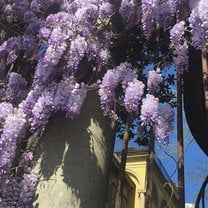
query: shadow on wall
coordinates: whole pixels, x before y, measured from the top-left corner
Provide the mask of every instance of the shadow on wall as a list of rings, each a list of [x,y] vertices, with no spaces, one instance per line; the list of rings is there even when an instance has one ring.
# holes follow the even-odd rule
[[[63,208],[67,207],[80,208],[100,208],[105,207],[108,181],[110,173],[114,142],[114,131],[111,129],[109,120],[103,116],[99,106],[99,102],[95,93],[89,93],[80,115],[81,116],[74,120],[69,120],[60,115],[58,115],[50,121],[41,139],[36,156],[37,166],[34,168],[39,171],[41,178],[37,188],[36,197],[33,204],[34,207],[46,208],[50,207],[52,208],[59,207]]]

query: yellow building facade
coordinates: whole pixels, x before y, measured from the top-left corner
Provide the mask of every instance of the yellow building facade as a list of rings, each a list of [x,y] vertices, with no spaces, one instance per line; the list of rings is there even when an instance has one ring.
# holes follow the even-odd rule
[[[128,154],[126,166],[126,179],[124,185],[123,200],[124,208],[145,208],[145,199],[146,189],[148,178],[147,179],[148,163],[148,150],[137,150],[133,148],[128,149]],[[155,157],[154,163],[153,182],[153,193],[152,208],[178,208],[178,203],[176,189],[175,184],[173,184],[161,163],[159,159]],[[113,167],[111,176],[110,181],[109,190],[108,203],[107,208],[114,208],[114,202],[118,179],[118,170],[120,158],[120,154],[116,153],[113,163]]]

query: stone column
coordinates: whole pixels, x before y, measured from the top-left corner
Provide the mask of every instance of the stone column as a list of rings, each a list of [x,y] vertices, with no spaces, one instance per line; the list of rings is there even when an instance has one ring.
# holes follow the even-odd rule
[[[89,92],[80,114],[80,115],[77,119],[71,120],[67,119],[60,115],[57,116],[50,121],[42,137],[35,156],[37,162],[34,168],[35,170],[39,171],[41,177],[37,187],[36,195],[33,204],[34,207],[45,208],[105,208],[109,176],[111,169],[111,165],[114,143],[114,131],[111,127],[110,122],[107,118],[103,116],[99,104],[99,100],[97,94],[94,92]]]
[[[145,191],[143,190],[139,190],[138,194],[139,192],[140,206],[141,208],[145,208]]]

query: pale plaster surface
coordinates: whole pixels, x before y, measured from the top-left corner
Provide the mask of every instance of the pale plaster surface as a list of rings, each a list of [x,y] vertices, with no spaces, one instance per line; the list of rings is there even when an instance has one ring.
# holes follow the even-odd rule
[[[36,192],[36,197],[33,203],[33,207],[44,208],[104,208],[106,199],[108,180],[111,169],[111,165],[114,142],[114,130],[111,128],[109,120],[103,116],[99,104],[98,96],[93,92],[88,93],[88,94],[80,115],[77,119],[71,120],[67,119],[60,115],[57,116],[51,120],[42,137],[35,156],[37,162],[34,168],[36,170],[40,173],[41,177]]]

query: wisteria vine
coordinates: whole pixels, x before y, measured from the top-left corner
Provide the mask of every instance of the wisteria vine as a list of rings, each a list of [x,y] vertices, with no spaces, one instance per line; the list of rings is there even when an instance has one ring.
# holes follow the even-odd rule
[[[62,112],[70,119],[74,119],[79,113],[89,88],[97,90],[101,100],[101,109],[114,121],[119,120],[119,108],[139,119],[143,129],[152,126],[155,132],[156,139],[167,145],[172,126],[174,115],[170,98],[169,103],[161,99],[158,94],[164,85],[163,72],[166,65],[174,63],[176,70],[181,74],[188,70],[188,50],[190,45],[198,49],[208,49],[208,7],[207,0],[182,0],[188,4],[188,16],[179,5],[179,0],[99,0],[25,0],[21,1],[17,0],[6,1],[0,0],[0,135],[0,207],[30,207],[36,185],[38,181],[38,174],[31,169],[33,154],[28,148],[21,149],[21,157],[18,161],[24,169],[23,174],[14,173],[14,161],[18,152],[17,148],[33,133],[43,131],[51,117],[55,114]],[[166,53],[160,46],[164,42],[158,40],[164,36],[168,35],[169,41],[166,45]],[[127,50],[121,53],[117,48],[119,44]],[[152,64],[152,68],[145,73],[141,73],[147,69],[148,64]],[[150,43],[154,38],[155,44],[155,52]],[[171,60],[167,60],[161,56],[168,58],[170,55]]]

